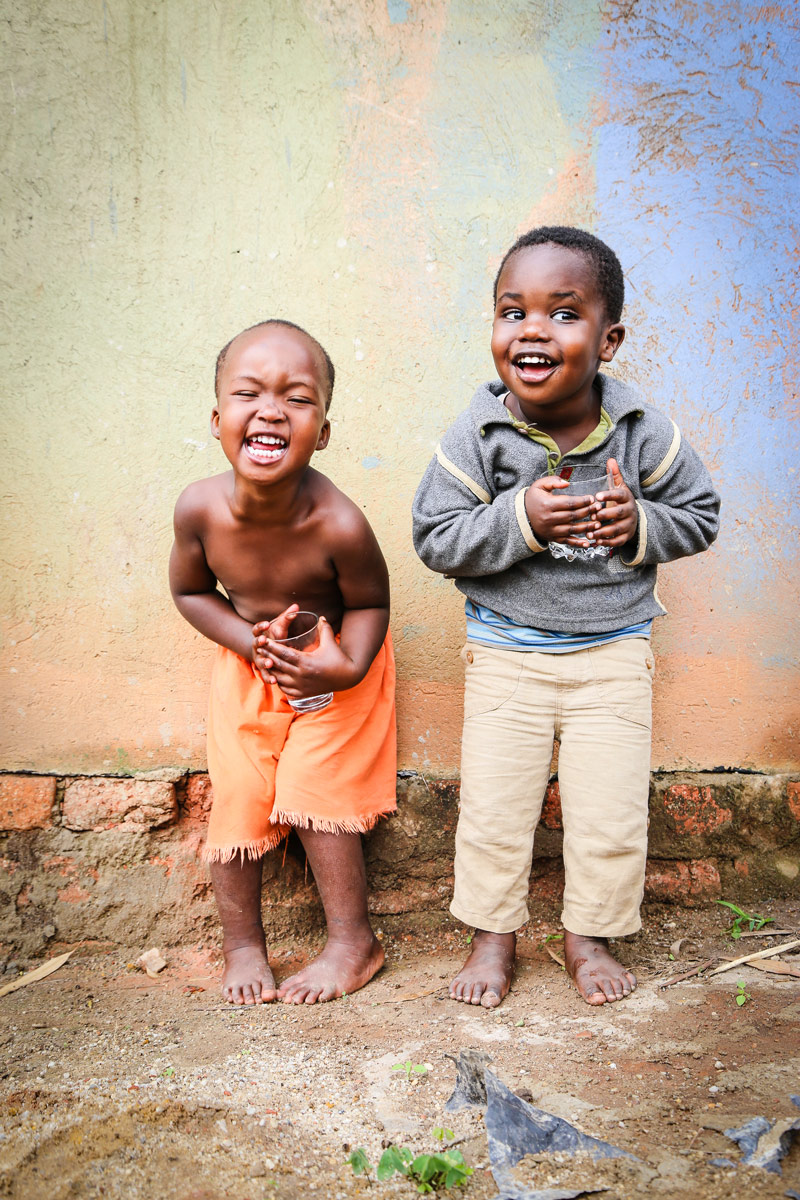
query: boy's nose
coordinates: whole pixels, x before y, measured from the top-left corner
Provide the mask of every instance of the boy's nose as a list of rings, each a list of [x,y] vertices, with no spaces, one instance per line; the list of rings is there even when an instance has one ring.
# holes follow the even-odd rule
[[[280,404],[276,398],[272,396],[262,396],[259,402],[256,415],[265,420],[275,421],[283,418],[283,411]]]
[[[542,314],[528,313],[522,323],[520,334],[523,338],[534,340],[545,340],[548,336],[545,330],[545,323]]]

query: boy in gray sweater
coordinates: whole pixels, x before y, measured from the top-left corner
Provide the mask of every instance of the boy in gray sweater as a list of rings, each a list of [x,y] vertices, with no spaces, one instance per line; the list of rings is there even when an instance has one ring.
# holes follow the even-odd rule
[[[513,976],[516,930],[526,921],[533,839],[549,777],[554,738],[560,742],[558,772],[564,824],[565,889],[563,911],[566,968],[583,998],[594,1005],[622,999],[636,986],[635,976],[612,957],[607,940],[639,930],[645,866],[649,787],[653,658],[649,638],[652,620],[665,612],[656,595],[656,565],[705,550],[717,535],[719,501],[704,465],[671,420],[641,401],[632,388],[598,372],[622,344],[623,277],[618,258],[604,243],[584,231],[560,226],[531,230],[510,247],[496,276],[492,352],[499,379],[482,386],[444,437],[418,489],[413,506],[415,547],[428,568],[451,577],[467,599],[465,712],[452,914],[476,929],[468,959],[449,989],[453,999],[495,1008],[507,993]],[[568,485],[605,474],[609,482],[568,492]]]

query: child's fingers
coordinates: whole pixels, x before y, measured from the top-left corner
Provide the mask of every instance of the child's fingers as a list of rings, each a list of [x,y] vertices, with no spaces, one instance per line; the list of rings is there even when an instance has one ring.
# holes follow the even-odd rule
[[[568,481],[557,476],[544,476],[534,481],[530,486],[545,491],[551,492],[569,487]]]

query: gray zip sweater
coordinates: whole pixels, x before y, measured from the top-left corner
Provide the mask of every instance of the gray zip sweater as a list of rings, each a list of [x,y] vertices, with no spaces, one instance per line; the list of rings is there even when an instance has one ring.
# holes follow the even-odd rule
[[[640,400],[633,388],[608,376],[597,375],[602,405],[612,424],[601,443],[588,451],[566,453],[556,469],[580,463],[604,473],[608,457],[615,458],[636,500],[640,520],[634,540],[607,559],[568,562],[553,558],[531,529],[524,506],[525,491],[533,481],[553,472],[547,448],[519,432],[502,402],[506,389],[499,380],[480,386],[469,407],[446,432],[417,490],[412,507],[415,549],[431,570],[455,579],[456,587],[469,599],[527,626],[566,633],[602,633],[664,614],[655,591],[657,564],[704,551],[717,537],[720,501],[705,467],[671,420]]]

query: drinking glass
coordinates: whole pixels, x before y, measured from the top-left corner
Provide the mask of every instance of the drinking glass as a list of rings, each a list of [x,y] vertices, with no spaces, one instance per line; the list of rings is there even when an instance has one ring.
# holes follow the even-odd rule
[[[320,638],[319,629],[319,617],[312,612],[300,611],[294,615],[290,625],[292,635],[282,639],[272,638],[275,643],[301,652],[310,652],[318,647]],[[325,708],[332,702],[333,692],[309,697],[291,698],[287,696],[287,701],[294,711],[301,713],[315,712]]]
[[[557,489],[552,493],[564,496],[595,496],[597,492],[611,490],[613,484],[608,474],[588,474],[589,469],[596,472],[596,468],[585,468],[583,473],[580,467],[575,467],[567,482],[569,487]],[[590,545],[583,547],[552,541],[547,544],[551,555],[556,558],[563,558],[567,561],[589,561],[609,557],[609,547],[599,545]]]

